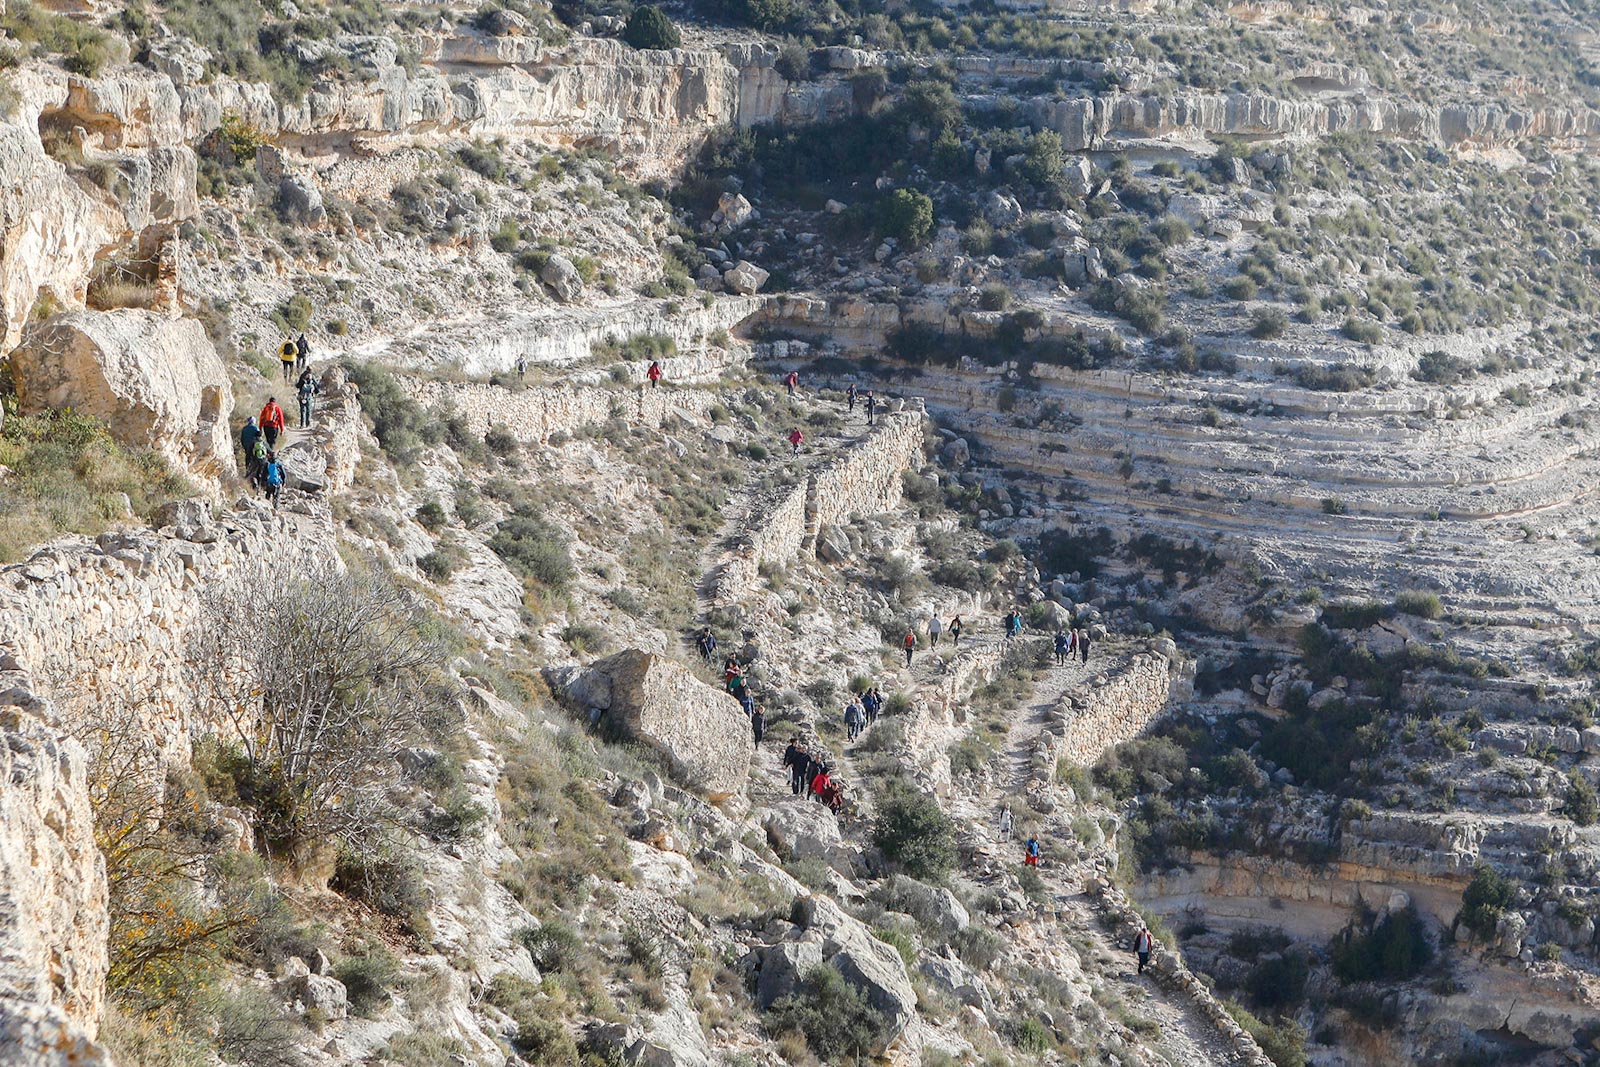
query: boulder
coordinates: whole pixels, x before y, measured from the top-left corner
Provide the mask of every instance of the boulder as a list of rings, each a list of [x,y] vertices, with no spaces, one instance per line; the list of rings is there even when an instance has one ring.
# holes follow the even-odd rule
[[[53,317],[33,330],[10,358],[22,412],[69,409],[101,419],[115,439],[126,445],[151,448],[177,463],[235,466],[229,420],[234,398],[226,369],[198,320],[169,318],[141,308],[107,311],[75,311]]]
[[[712,220],[724,229],[732,229],[742,226],[755,215],[753,206],[741,193],[724,193],[719,199],[718,206]]]
[[[279,215],[284,221],[316,226],[326,221],[326,211],[321,193],[312,181],[303,177],[288,175],[279,182],[276,207]]]
[[[837,818],[823,805],[802,797],[784,797],[762,812],[761,823],[769,842],[777,853],[786,859],[820,859],[826,862],[837,856],[843,845]]]
[[[922,923],[939,928],[948,934],[966,928],[970,922],[969,914],[958,898],[948,888],[932,886],[905,875],[895,875],[885,884],[882,892],[885,904],[890,909],[910,914]]]
[[[741,260],[723,273],[723,279],[729,290],[742,295],[754,295],[770,277],[770,273],[745,260]]]
[[[657,654],[630,648],[595,664],[593,670],[607,677],[610,697],[603,720],[613,729],[651,746],[665,756],[675,777],[685,785],[719,801],[743,790],[754,746],[747,718],[733,697],[700,681],[684,666]]]
[[[997,190],[990,192],[983,202],[983,215],[990,223],[997,226],[1009,226],[1019,224],[1023,217],[1023,211],[1019,203],[1015,198]]]
[[[304,961],[293,959],[295,965],[277,983],[280,990],[295,1008],[296,1013],[320,1023],[345,1019],[348,1015],[348,1000],[346,987],[336,979],[312,972]]]
[[[852,550],[849,540],[839,527],[830,525],[822,530],[819,534],[816,546],[817,557],[825,562],[837,564],[844,562],[851,556]]]
[[[802,936],[800,940],[782,942],[762,950],[756,986],[756,1003],[763,1011],[777,1000],[800,991],[803,987],[805,976],[824,962],[824,946],[822,936],[813,933]]]
[[[574,264],[566,256],[556,253],[550,256],[540,271],[540,278],[554,293],[562,303],[571,303],[583,296],[584,288],[582,279]]]
[[[1073,196],[1081,199],[1087,196],[1092,186],[1092,168],[1089,160],[1085,157],[1078,157],[1067,162],[1063,170],[1063,176],[1067,191]]]
[[[302,438],[278,450],[278,459],[283,470],[286,487],[304,492],[321,492],[327,485],[327,458],[312,440]]]
[[[919,963],[919,970],[937,987],[964,1004],[983,1009],[987,998],[983,982],[974,972],[953,955],[941,956],[925,955]]]
[[[955,468],[965,467],[970,460],[971,456],[969,443],[963,438],[957,437],[945,444],[941,450],[941,456],[946,465]]]
[[[883,1015],[886,1025],[885,1043],[892,1042],[915,1017],[917,1005],[916,995],[897,949],[874,937],[862,923],[847,914],[835,902],[813,894],[796,900],[794,910],[795,918],[809,931],[821,935],[825,961],[837,969],[847,982],[862,992],[870,1004]]]

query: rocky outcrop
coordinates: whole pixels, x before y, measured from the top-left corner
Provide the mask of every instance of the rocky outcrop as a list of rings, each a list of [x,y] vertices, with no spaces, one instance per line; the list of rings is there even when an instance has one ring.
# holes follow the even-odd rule
[[[1582,107],[1507,108],[1497,104],[1435,106],[1399,99],[1290,100],[1257,93],[1204,94],[1194,93],[1154,96],[1117,93],[1064,99],[1034,98],[1024,108],[1033,125],[1058,132],[1069,152],[1104,148],[1110,140],[1153,137],[1194,138],[1225,136],[1268,138],[1366,133],[1405,138],[1456,147],[1502,146],[1533,138],[1586,142],[1600,133],[1600,114]]]
[[[681,664],[652,653],[635,649],[624,651],[594,664],[591,670],[606,677],[610,695],[602,722],[623,735],[651,746],[667,758],[673,773],[682,783],[716,801],[724,800],[744,790],[754,745],[749,722],[733,697],[700,681]]]
[[[61,314],[32,329],[10,359],[23,412],[69,409],[98,418],[121,443],[154,449],[176,463],[213,470],[231,470],[234,462],[228,423],[234,400],[227,372],[198,320],[174,319],[143,310],[123,309],[105,312],[83,311]]]
[[[0,1044],[7,1062],[38,1066],[105,1063],[93,1040],[100,1016],[108,958],[107,886],[104,863],[97,848],[89,802],[87,762],[83,748],[64,734],[49,701],[37,693],[12,651],[0,646],[0,825]]]

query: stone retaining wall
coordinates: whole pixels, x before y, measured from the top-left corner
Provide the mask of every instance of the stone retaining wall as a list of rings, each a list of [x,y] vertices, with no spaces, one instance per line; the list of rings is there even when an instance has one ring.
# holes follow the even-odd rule
[[[450,404],[466,421],[473,433],[481,435],[493,426],[502,426],[520,441],[544,444],[557,432],[570,434],[616,417],[632,425],[657,427],[674,418],[704,419],[718,398],[706,391],[665,387],[628,390],[558,386],[509,390],[496,385],[477,383],[453,383],[403,377],[399,378],[408,394],[425,408]]]
[[[1171,680],[1171,665],[1166,657],[1153,653],[1139,652],[1112,672],[1097,675],[1087,683],[1068,691],[1058,709],[1065,727],[1055,746],[1057,759],[1065,759],[1078,766],[1092,766],[1108,749],[1143,734],[1166,710]]]
[[[833,459],[813,469],[806,482],[752,502],[746,510],[741,536],[731,545],[716,577],[711,599],[717,605],[734,603],[755,584],[762,565],[786,563],[803,553],[813,553],[820,526],[841,521],[852,515],[879,514],[896,506],[902,495],[901,473],[921,465],[923,410],[919,404],[882,415],[872,430]]]
[[[200,613],[203,592],[246,574],[257,561],[292,570],[336,559],[334,524],[325,505],[311,498],[291,497],[278,512],[253,499],[215,517],[198,501],[168,507],[163,528],[108,532],[91,541],[70,538],[44,547],[23,563],[0,568],[0,644],[12,648],[19,666],[32,672],[55,698],[69,730],[78,712],[93,708],[136,706],[168,759],[187,758],[193,704],[184,671],[186,640]]]
[[[910,711],[903,719],[903,744],[898,754],[903,766],[910,768],[920,787],[939,796],[947,795],[952,783],[948,750],[968,729],[962,704],[977,687],[989,683],[1004,670],[1021,669],[1036,662],[1048,646],[1044,638],[1026,637],[1009,641],[1001,640],[968,644],[945,664],[942,672],[934,682],[916,687]]]

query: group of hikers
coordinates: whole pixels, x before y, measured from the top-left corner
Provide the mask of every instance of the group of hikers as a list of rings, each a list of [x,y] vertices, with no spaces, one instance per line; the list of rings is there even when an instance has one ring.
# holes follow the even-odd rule
[[[807,744],[797,735],[791,737],[783,755],[783,766],[788,769],[792,794],[810,796],[837,814],[841,812],[844,802],[844,782],[835,776],[833,765],[828,761],[826,752],[816,743]]]
[[[1087,664],[1092,640],[1088,627],[1059,628],[1053,642],[1056,665],[1065,665],[1074,654],[1080,655],[1082,663]],[[953,646],[958,646],[964,624],[960,615],[954,615],[946,625],[936,611],[930,615],[925,626],[929,648],[936,647],[943,633],[949,632]],[[1006,640],[1014,639],[1023,632],[1023,618],[1020,611],[1013,609],[1001,617],[1002,629]],[[915,626],[907,629],[901,644],[907,668],[911,666],[918,643],[918,636]]]
[[[278,441],[286,429],[286,415],[274,396],[269,396],[259,414],[248,418],[239,435],[247,481],[277,507],[284,482],[284,471],[278,456]],[[309,348],[303,334],[296,341],[286,340],[280,348],[280,357],[285,381],[289,381],[296,366],[301,370],[294,384],[299,411],[299,429],[309,428],[313,418],[314,399],[319,388],[319,382],[306,364]]]

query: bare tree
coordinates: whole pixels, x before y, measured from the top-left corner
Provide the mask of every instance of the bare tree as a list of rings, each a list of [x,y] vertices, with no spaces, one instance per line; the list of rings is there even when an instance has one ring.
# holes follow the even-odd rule
[[[337,837],[356,847],[385,818],[387,788],[399,774],[395,755],[416,737],[438,695],[437,680],[444,653],[438,641],[425,634],[423,606],[379,573],[325,569],[291,575],[262,566],[258,571],[207,595],[189,657],[201,719],[243,758],[242,792],[255,809],[267,847]]]

